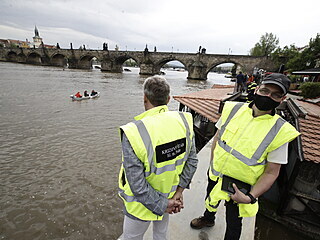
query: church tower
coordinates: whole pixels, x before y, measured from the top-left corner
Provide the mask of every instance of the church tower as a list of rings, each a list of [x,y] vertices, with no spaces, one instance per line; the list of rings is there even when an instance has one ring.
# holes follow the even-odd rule
[[[33,46],[34,44],[35,48],[39,48],[39,46],[40,46],[42,42],[42,38],[40,37],[39,32],[36,26],[35,27],[35,36],[33,38]]]

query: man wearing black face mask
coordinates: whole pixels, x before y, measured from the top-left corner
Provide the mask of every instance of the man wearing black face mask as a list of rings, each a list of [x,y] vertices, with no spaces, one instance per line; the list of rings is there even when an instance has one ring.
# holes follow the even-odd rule
[[[254,95],[254,99],[251,103],[229,102],[225,103],[220,119],[216,124],[217,130],[213,140],[210,166],[208,172],[208,181],[206,201],[206,210],[203,216],[192,220],[190,226],[195,229],[214,226],[216,210],[221,200],[225,200],[226,212],[226,225],[225,240],[237,240],[240,238],[242,226],[242,217],[248,217],[255,216],[258,211],[258,205],[257,198],[267,191],[277,179],[282,164],[286,164],[288,156],[288,143],[297,137],[299,133],[291,124],[287,122],[275,113],[275,109],[285,98],[291,81],[283,74],[274,73],[265,77],[261,83],[256,89]]]
[[[256,89],[254,97],[254,106],[258,112],[255,114],[260,114],[259,112],[266,114],[268,114],[264,112],[267,112],[274,115],[275,108],[279,106],[279,104],[283,101],[288,90],[290,85],[290,81],[285,75],[277,73],[272,73],[274,74],[267,75],[262,82],[260,86]]]

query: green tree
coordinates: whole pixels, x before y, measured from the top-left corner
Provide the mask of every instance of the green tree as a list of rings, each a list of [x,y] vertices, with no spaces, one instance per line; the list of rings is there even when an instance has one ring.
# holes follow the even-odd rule
[[[262,35],[259,42],[255,44],[255,45],[250,51],[250,55],[253,56],[268,56],[277,48],[279,43],[279,39],[272,33],[264,33],[266,34]]]
[[[287,67],[292,70],[302,70],[315,67],[317,59],[319,59],[320,55],[320,34],[317,34],[317,35],[314,39],[310,38],[309,45],[304,50],[288,60]]]
[[[289,60],[296,58],[299,54],[299,52],[298,48],[294,45],[293,44],[289,46],[286,46],[283,48],[278,47],[271,55],[272,59],[274,63],[277,67],[278,69],[282,64],[286,65],[287,64]]]

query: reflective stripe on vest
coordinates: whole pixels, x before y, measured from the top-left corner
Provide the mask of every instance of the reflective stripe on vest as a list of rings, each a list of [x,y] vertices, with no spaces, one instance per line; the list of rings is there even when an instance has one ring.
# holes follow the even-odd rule
[[[189,149],[186,149],[186,152],[184,158],[182,159],[177,160],[174,164],[168,165],[166,165],[160,168],[155,167],[153,161],[154,152],[152,144],[149,144],[152,142],[149,134],[144,124],[141,120],[136,121],[132,122],[136,125],[142,140],[147,151],[147,155],[150,168],[149,172],[145,171],[145,177],[147,177],[152,173],[159,175],[167,171],[171,171],[175,170],[176,166],[179,166],[183,164],[188,158],[191,147],[191,141],[190,130],[189,125],[183,113],[179,112],[180,117],[181,117],[186,129],[186,133],[187,145]]]
[[[218,208],[218,207],[220,203],[220,201],[217,201],[219,202],[215,205],[210,204],[211,202],[211,198],[210,193],[208,197],[207,196],[209,206],[215,209]]]
[[[137,200],[135,196],[130,196],[126,194],[125,194],[124,190],[120,189],[119,188],[118,192],[121,196],[122,197],[127,201],[125,202],[137,202]],[[158,192],[158,193],[167,198],[168,198],[171,193],[176,191],[177,187],[178,187],[178,185],[174,185],[173,187],[172,185],[172,188],[169,193],[164,193]]]
[[[238,111],[244,104],[245,103],[237,103],[233,108],[230,113],[225,123],[221,128],[220,132],[219,133],[219,139],[220,139],[224,132],[226,127],[230,121]]]
[[[266,165],[267,162],[266,159],[259,163],[257,162],[261,157],[267,148],[274,139],[280,130],[281,128],[285,123],[285,122],[282,118],[278,118],[275,123],[269,131],[254,153],[251,158],[249,158],[243,155],[239,152],[231,147],[226,142],[221,140],[221,137],[223,134],[227,125],[243,105],[245,103],[237,103],[233,108],[230,113],[225,123],[221,128],[221,130],[219,134],[219,138],[218,143],[220,147],[242,162],[248,166]],[[213,166],[213,159],[212,161],[212,174],[216,176],[222,176],[222,174],[214,169]]]

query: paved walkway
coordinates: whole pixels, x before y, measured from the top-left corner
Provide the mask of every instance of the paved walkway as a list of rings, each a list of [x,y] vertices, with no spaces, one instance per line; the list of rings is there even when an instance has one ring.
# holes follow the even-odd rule
[[[170,215],[169,230],[169,240],[223,240],[225,230],[224,205],[221,201],[216,218],[216,223],[214,227],[210,228],[206,228],[199,230],[195,230],[190,227],[190,221],[194,218],[202,215],[205,209],[204,202],[205,193],[207,182],[206,170],[208,169],[211,144],[210,142],[198,154],[199,161],[197,170],[191,184],[191,190],[184,190],[184,203],[185,207],[179,214]],[[250,218],[244,218],[241,240],[254,240],[255,221],[255,217]],[[152,240],[152,226],[150,225],[148,230],[143,240]]]

